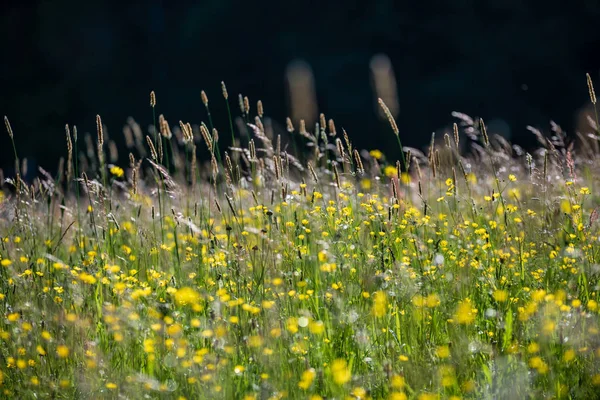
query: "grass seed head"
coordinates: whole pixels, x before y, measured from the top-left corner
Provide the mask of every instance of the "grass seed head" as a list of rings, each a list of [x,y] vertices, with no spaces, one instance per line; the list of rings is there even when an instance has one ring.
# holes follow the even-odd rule
[[[150,106],[153,108],[155,108],[156,104],[156,96],[154,91],[151,91],[150,94]]]
[[[596,98],[596,96],[593,84],[591,77],[588,72],[587,74],[586,72],[586,76],[589,94],[590,99],[593,105],[595,105],[597,101]]]
[[[151,138],[147,135],[146,137],[146,141],[150,149],[152,159],[155,161],[159,160],[158,159],[158,156],[154,145]]]
[[[4,116],[4,121],[7,132],[11,140],[13,140],[14,136],[12,128],[8,118],[6,117],[8,116]]]
[[[260,118],[263,118],[264,113],[263,104],[261,100],[258,100],[257,103],[257,113]]]
[[[228,100],[228,92],[225,84],[223,80],[221,83],[222,93],[225,100]]]
[[[395,120],[392,114],[387,106],[381,98],[379,98],[378,101],[379,104],[388,120],[393,131],[398,137],[399,134],[399,130]]]

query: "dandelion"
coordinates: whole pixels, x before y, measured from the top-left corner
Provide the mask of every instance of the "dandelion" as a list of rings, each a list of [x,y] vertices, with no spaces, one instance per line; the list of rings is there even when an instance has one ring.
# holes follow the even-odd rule
[[[376,149],[372,150],[369,153],[370,156],[378,160],[382,159],[383,158],[383,154],[380,150]]]
[[[498,289],[493,292],[493,298],[498,302],[505,302],[508,298],[508,291]]]
[[[439,346],[436,351],[436,354],[439,358],[444,359],[450,357],[450,350],[448,346],[444,345],[445,346]]]
[[[466,299],[461,301],[460,301],[457,307],[454,315],[454,319],[457,323],[466,325],[471,324],[475,321],[476,315],[478,310],[474,308],[470,299]]]
[[[309,389],[313,382],[316,375],[316,370],[315,372],[314,368],[310,368],[306,370],[302,373],[302,374],[300,382],[298,383],[298,387],[304,390],[305,390]]]
[[[387,311],[387,306],[388,302],[387,300],[387,296],[384,291],[379,291],[374,294],[373,299],[373,303],[372,312],[375,317],[380,318],[386,315]]]
[[[69,355],[70,354],[70,350],[67,346],[63,345],[58,345],[60,346],[57,346],[56,352],[59,358],[67,358]]]
[[[346,361],[342,359],[337,359],[332,362],[330,369],[334,382],[339,385],[342,385],[350,381],[352,375],[349,367]]]
[[[200,300],[200,294],[193,289],[189,287],[185,287],[177,290],[174,294],[174,298],[176,303],[181,306],[197,304]]]
[[[124,170],[121,168],[117,166],[112,166],[110,169],[110,173],[115,176],[115,177],[120,178],[124,175]]]

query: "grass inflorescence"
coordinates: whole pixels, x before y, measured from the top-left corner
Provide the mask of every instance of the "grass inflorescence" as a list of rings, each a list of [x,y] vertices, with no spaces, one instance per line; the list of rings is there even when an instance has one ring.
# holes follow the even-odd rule
[[[88,135],[87,150],[78,147],[76,128],[66,128],[67,173],[53,177],[44,170],[28,185],[17,175],[0,190],[0,300],[0,390],[5,397],[32,398],[164,398],[325,399],[593,398],[600,389],[600,320],[599,316],[600,232],[596,223],[600,164],[592,143],[577,149],[556,124],[550,137],[532,128],[542,147],[531,155],[487,131],[484,122],[456,112],[459,121],[440,143],[433,137],[427,154],[400,145],[400,130],[385,103],[379,100],[403,153],[400,160],[389,160],[379,149],[357,150],[345,130],[340,138],[333,122],[322,114],[313,131],[305,121],[286,120],[286,131],[276,133],[261,101],[253,119],[248,98],[239,94],[241,115],[233,119],[225,83],[221,83],[233,145],[221,149],[204,90],[201,97],[208,123],[170,125],[162,114],[156,125],[157,97],[151,92],[152,128],[146,133],[131,119],[124,130],[129,155],[121,165],[110,141],[97,116],[97,147]],[[210,155],[207,165],[198,165],[196,148]],[[4,118],[11,139],[18,134]],[[309,150],[291,154],[285,149],[305,147]],[[590,95],[595,107],[595,95],[588,75]],[[598,137],[580,136],[585,143]]]

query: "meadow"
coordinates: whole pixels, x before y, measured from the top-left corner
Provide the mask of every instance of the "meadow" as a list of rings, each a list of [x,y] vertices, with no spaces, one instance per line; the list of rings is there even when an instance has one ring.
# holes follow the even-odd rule
[[[203,91],[201,112],[207,123],[167,122],[152,91],[149,109],[155,122],[146,130],[131,119],[123,131],[129,154],[120,154],[98,115],[96,135],[78,135],[76,127],[66,126],[65,153],[55,175],[40,169],[31,182],[15,145],[15,176],[7,177],[0,193],[0,392],[4,398],[175,399],[454,399],[597,398],[600,391],[599,244],[598,211],[600,168],[597,118],[590,118],[590,134],[568,135],[554,123],[546,133],[530,127],[541,147],[531,154],[486,131],[485,122],[457,112],[453,130],[432,140],[427,152],[401,147],[402,134],[383,100],[379,103],[402,150],[400,160],[388,159],[380,149],[354,149],[351,136],[322,114],[315,126],[287,119],[285,137],[277,133],[261,102],[251,105],[248,98],[231,99],[223,83],[223,92],[210,101]],[[214,129],[210,107],[226,107],[230,119]],[[8,136],[24,135],[5,118]],[[233,148],[218,144],[222,135],[232,136]],[[589,98],[596,108],[596,97],[588,75]]]

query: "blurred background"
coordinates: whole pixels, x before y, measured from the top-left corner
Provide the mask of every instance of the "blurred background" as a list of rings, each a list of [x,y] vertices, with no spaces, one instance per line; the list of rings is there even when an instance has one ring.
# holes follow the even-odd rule
[[[382,149],[392,157],[398,157],[397,145],[387,122],[381,119],[376,98],[382,96],[396,115],[404,145],[419,147],[427,145],[432,133],[450,128],[453,110],[484,118],[491,129],[526,147],[536,144],[527,124],[547,131],[551,118],[570,133],[583,129],[581,114],[590,108],[585,73],[589,72],[600,89],[600,2],[596,0],[551,1],[493,0],[466,0],[409,2],[386,0],[329,2],[212,0],[189,2],[150,0],[130,2],[91,1],[3,1],[1,6],[0,41],[3,55],[0,64],[0,114],[10,117],[21,159],[26,156],[33,171],[39,164],[52,171],[65,153],[64,124],[77,125],[80,134],[95,131],[95,114],[100,114],[111,138],[123,147],[122,129],[130,115],[145,129],[153,121],[148,94],[154,89],[157,96],[157,114],[163,114],[173,126],[180,120],[197,124],[208,119],[199,92],[207,92],[215,124],[221,130],[221,146],[229,145],[228,123],[220,82],[226,82],[234,115],[238,115],[237,94],[249,96],[252,116],[256,114],[256,101],[260,99],[275,128],[284,131],[286,116],[316,121],[318,111],[335,120],[338,129],[345,128],[358,148]],[[8,176],[12,170],[12,151],[8,137],[4,131],[0,136],[0,165]],[[128,165],[125,156],[118,163]]]

